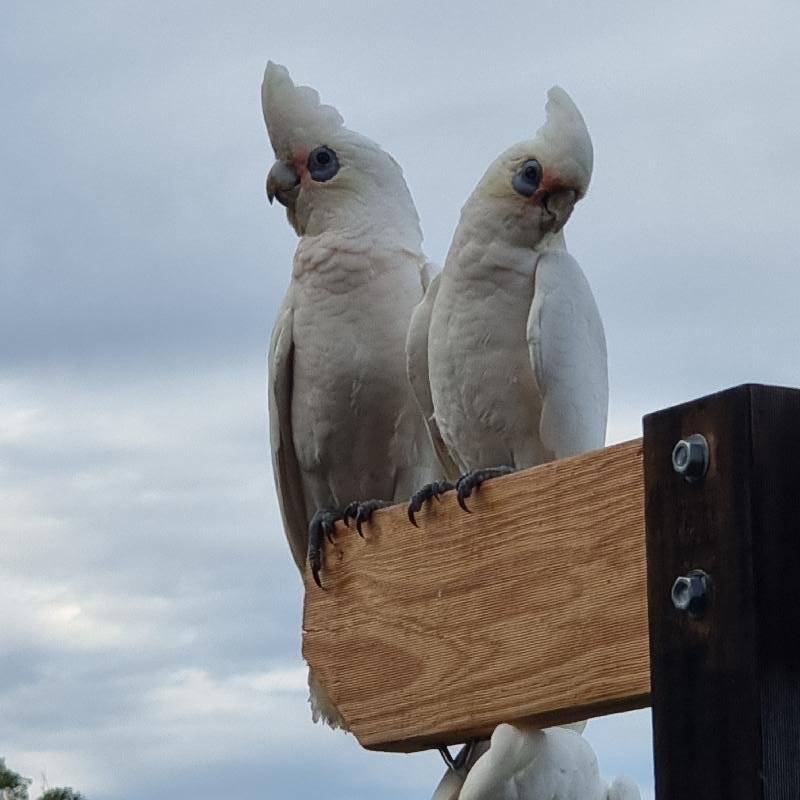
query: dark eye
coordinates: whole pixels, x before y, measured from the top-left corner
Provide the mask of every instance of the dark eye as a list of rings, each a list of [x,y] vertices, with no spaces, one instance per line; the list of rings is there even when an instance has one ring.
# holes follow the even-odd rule
[[[517,192],[526,197],[531,197],[538,190],[542,177],[542,168],[538,161],[534,159],[530,159],[522,164],[515,174],[512,180],[512,186]]]
[[[339,164],[335,151],[326,146],[321,146],[312,151],[309,155],[307,163],[308,169],[311,176],[315,181],[322,182],[329,180],[335,176],[339,169]]]

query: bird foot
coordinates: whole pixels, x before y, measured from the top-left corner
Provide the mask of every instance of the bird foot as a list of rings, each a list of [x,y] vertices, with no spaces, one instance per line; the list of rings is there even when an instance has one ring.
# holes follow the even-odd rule
[[[477,740],[474,739],[467,742],[454,758],[446,746],[442,745],[437,748],[448,769],[455,772],[461,769],[467,762],[473,753]]]
[[[455,488],[455,484],[448,481],[435,481],[424,486],[412,495],[408,505],[408,517],[411,523],[417,527],[419,527],[416,521],[415,516],[421,509],[425,502],[434,498],[438,500],[440,495]]]
[[[472,513],[466,504],[466,499],[471,495],[473,491],[476,491],[485,480],[509,474],[515,471],[511,466],[500,466],[499,467],[480,469],[474,470],[466,473],[461,476],[456,483],[458,505],[468,513]]]
[[[335,523],[342,518],[342,513],[329,509],[321,509],[315,513],[309,525],[308,560],[315,583],[321,588],[320,571],[324,563],[324,541],[327,537],[329,542],[334,543]]]
[[[357,532],[363,538],[362,524],[371,520],[372,515],[376,510],[390,506],[392,503],[388,501],[378,500],[373,499],[366,501],[354,501],[347,506],[343,513],[342,518],[345,524],[350,528],[350,520],[355,521]]]

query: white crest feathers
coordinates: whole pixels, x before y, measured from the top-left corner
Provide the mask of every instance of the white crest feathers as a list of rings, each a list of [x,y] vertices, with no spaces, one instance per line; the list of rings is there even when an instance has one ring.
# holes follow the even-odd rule
[[[593,151],[592,142],[584,119],[577,107],[565,90],[558,86],[553,86],[547,93],[547,102],[545,106],[546,121],[536,133],[535,139],[546,144],[552,162],[556,165],[562,177],[572,179],[582,190],[581,195],[588,189],[593,167]]]
[[[311,87],[295,85],[285,67],[269,61],[265,70],[261,92],[263,113],[269,137],[277,159],[291,160],[293,152],[298,149],[314,147],[334,136],[343,126],[343,118],[334,106],[321,104],[318,92]]]

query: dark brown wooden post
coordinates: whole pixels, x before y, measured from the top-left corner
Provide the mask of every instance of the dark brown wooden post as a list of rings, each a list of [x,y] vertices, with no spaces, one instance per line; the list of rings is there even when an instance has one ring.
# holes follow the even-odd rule
[[[800,796],[800,391],[759,385],[746,385],[649,415],[644,419],[644,468],[652,699],[657,800],[798,800]],[[704,477],[689,481],[675,470],[672,455],[677,441],[699,433],[708,441],[708,468]],[[680,467],[687,452],[677,453]]]

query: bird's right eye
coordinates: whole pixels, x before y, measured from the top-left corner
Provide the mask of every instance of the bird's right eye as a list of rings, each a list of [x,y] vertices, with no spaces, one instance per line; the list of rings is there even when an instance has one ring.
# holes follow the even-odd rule
[[[312,179],[318,182],[324,182],[334,177],[339,172],[339,164],[337,156],[334,150],[327,146],[323,145],[310,152],[307,162],[307,166]]]

